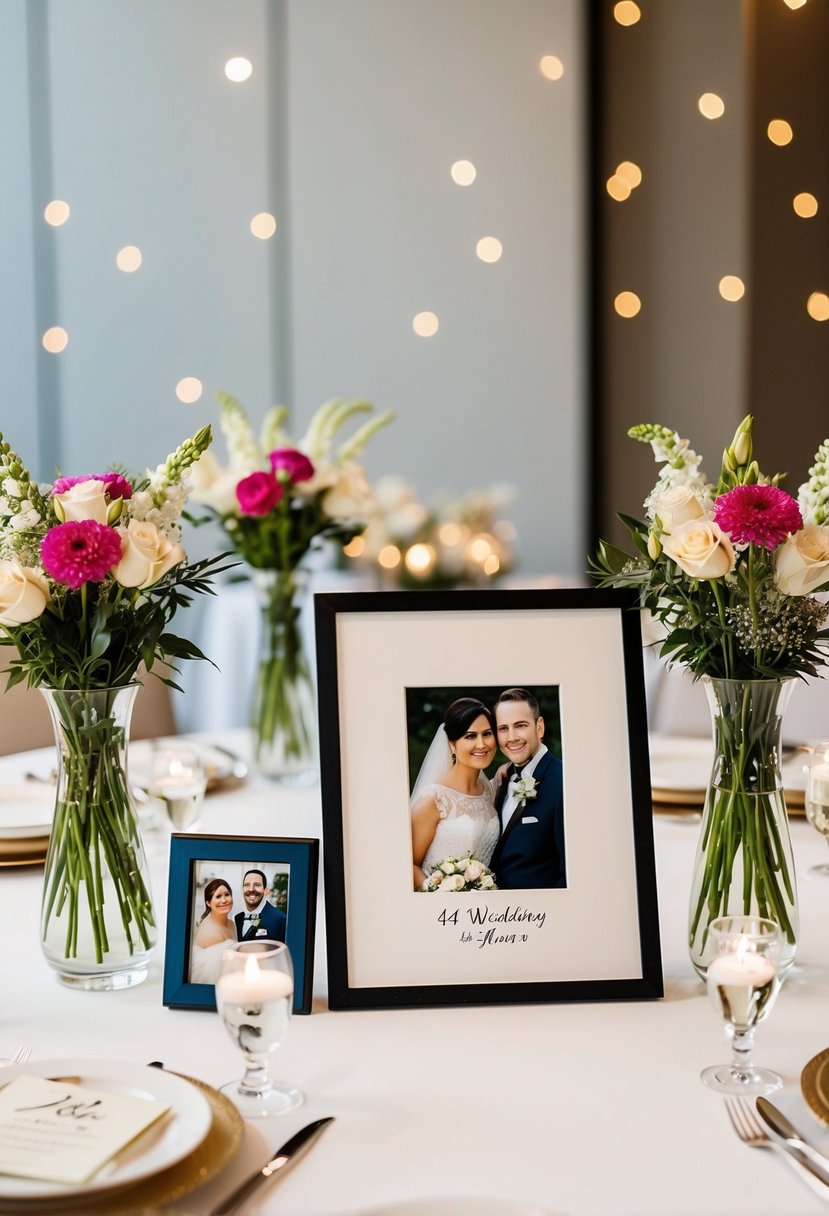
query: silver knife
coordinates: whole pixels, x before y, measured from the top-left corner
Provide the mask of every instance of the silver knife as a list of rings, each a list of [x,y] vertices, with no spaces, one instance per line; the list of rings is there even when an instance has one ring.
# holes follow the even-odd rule
[[[228,1216],[270,1179],[281,1175],[288,1165],[296,1161],[302,1150],[307,1148],[328,1124],[334,1121],[332,1117],[324,1117],[305,1126],[277,1150],[276,1154],[219,1205],[211,1211],[210,1216]]]
[[[823,1182],[829,1185],[829,1159],[811,1146],[803,1139],[785,1115],[767,1099],[761,1096],[756,1099],[756,1107],[759,1115],[778,1140],[783,1142],[791,1150],[797,1153],[808,1162],[809,1166]]]

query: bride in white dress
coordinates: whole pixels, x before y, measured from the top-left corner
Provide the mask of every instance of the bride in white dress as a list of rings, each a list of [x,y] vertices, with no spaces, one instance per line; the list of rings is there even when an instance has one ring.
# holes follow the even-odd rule
[[[472,853],[487,866],[501,832],[492,786],[484,771],[492,761],[496,750],[497,727],[491,709],[475,698],[463,697],[450,705],[420,770],[410,801],[414,870],[414,889],[419,891],[425,879],[441,861]]]
[[[228,918],[234,904],[231,888],[225,880],[217,878],[208,882],[204,889],[205,910],[200,921],[191,953],[190,982],[197,983],[215,984],[219,974],[222,954],[228,944],[237,942],[236,924]]]

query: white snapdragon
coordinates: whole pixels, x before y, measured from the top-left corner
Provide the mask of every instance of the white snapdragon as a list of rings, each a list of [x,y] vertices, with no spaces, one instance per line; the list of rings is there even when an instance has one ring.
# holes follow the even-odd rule
[[[38,511],[31,507],[9,517],[9,525],[12,530],[16,532],[23,532],[29,530],[37,525],[40,521],[41,517]]]
[[[18,499],[22,497],[22,493],[20,485],[17,479],[7,476],[2,480],[2,487],[4,494],[10,497]]]
[[[150,479],[150,489],[136,492],[125,505],[128,519],[152,524],[164,537],[174,545],[181,541],[181,528],[178,522],[186,504],[189,487],[186,476],[181,482],[162,484],[154,493],[153,478],[151,474]]]
[[[228,394],[220,393],[216,395],[221,407],[220,424],[227,447],[231,468],[248,470],[262,467],[264,462],[263,454],[258,444],[249,420],[239,401]]]
[[[821,526],[829,524],[829,438],[818,449],[813,467],[809,470],[809,480],[799,487],[798,500],[804,524],[815,524]]]

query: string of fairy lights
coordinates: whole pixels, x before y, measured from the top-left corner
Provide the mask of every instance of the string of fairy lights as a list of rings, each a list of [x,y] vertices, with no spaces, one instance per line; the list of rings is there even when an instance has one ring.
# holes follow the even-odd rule
[[[606,180],[606,192],[615,203],[625,204],[642,182],[643,174],[641,167],[630,161],[622,161]],[[795,133],[791,122],[786,117],[776,116],[767,121],[766,135],[771,144],[783,149],[795,139]],[[829,320],[829,294],[816,284],[804,301],[805,311],[813,321],[822,322]],[[644,306],[641,296],[633,290],[624,289],[617,292],[613,300],[614,309],[619,318],[628,319],[636,317]],[[726,102],[718,93],[702,92],[697,101],[697,108],[701,117],[713,123],[722,118],[726,112]],[[643,8],[633,0],[619,0],[613,7],[613,18],[618,25],[627,28],[635,27],[643,18]],[[793,194],[791,204],[795,215],[802,220],[814,220],[820,209],[819,199],[811,191],[801,190]],[[736,303],[745,297],[746,285],[741,276],[728,273],[721,276],[716,286],[720,296],[725,302]],[[791,11],[803,8],[808,0],[781,0]]]

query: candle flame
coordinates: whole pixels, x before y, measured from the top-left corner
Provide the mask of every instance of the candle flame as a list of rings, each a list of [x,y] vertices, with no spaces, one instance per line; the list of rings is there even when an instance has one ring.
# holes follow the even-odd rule
[[[260,970],[255,954],[247,954],[245,963],[244,976],[245,981],[250,982],[254,982],[259,978]]]

